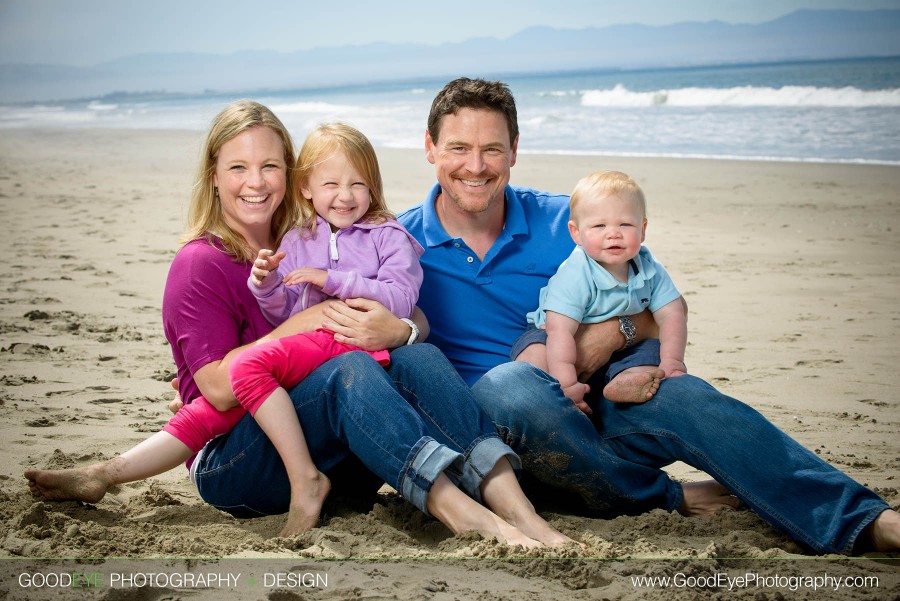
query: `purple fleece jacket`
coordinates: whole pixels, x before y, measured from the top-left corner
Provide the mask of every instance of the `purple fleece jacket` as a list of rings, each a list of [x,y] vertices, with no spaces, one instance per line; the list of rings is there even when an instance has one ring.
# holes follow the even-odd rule
[[[365,298],[378,301],[398,317],[406,318],[410,316],[417,301],[423,274],[418,258],[425,250],[397,221],[389,220],[376,224],[359,222],[332,234],[329,223],[318,216],[315,234],[296,228],[286,234],[279,249],[287,254],[278,266],[277,277],[267,276],[262,287],[258,287],[248,280],[248,285],[269,322],[277,326],[292,315],[329,298]],[[324,290],[312,284],[289,286],[283,285],[283,278],[292,271],[302,267],[307,267],[326,270],[328,274]]]

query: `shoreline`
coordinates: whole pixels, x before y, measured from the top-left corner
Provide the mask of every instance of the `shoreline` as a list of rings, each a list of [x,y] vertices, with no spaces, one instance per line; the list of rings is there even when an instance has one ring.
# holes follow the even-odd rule
[[[519,147],[518,156],[571,157],[581,157],[598,159],[627,159],[742,162],[757,163],[781,163],[805,165],[848,165],[900,167],[900,160],[883,160],[856,158],[834,159],[819,157],[791,157],[726,155],[653,153],[639,153],[575,150],[531,150]],[[134,132],[139,135],[154,132],[178,134],[194,134],[200,137],[205,133],[204,129],[127,127],[102,127],[82,125],[63,127],[26,125],[20,126],[0,127],[0,132],[38,132],[53,133],[86,131],[115,132]],[[389,145],[374,145],[376,152],[380,154],[385,151],[418,152],[420,148]],[[295,144],[298,151],[303,139],[295,136]]]
[[[547,598],[570,591],[574,598],[666,599],[669,591],[626,588],[629,560],[665,558],[668,562],[641,564],[640,574],[657,575],[690,561],[732,557],[754,562],[761,572],[798,573],[808,553],[747,510],[722,513],[706,521],[660,511],[606,520],[542,511],[554,526],[588,544],[588,556],[605,562],[598,568],[559,552],[521,553],[467,534],[456,537],[394,495],[384,494],[364,508],[334,504],[319,527],[293,539],[276,539],[283,516],[238,521],[203,504],[181,467],[151,480],[121,486],[95,505],[37,502],[30,497],[21,474],[28,467],[70,467],[112,457],[157,431],[168,419],[172,359],[159,322],[161,293],[183,223],[202,132],[186,130],[52,129],[6,130],[0,141],[0,211],[9,231],[4,241],[0,303],[0,423],[6,443],[0,453],[0,558],[66,558],[214,558],[309,561],[353,559],[341,586],[314,598],[346,598],[353,586],[401,599],[417,599],[432,582],[441,579],[456,598],[473,598],[490,581]],[[894,508],[900,507],[900,441],[900,405],[893,380],[900,357],[899,269],[894,264],[900,250],[900,166],[523,154],[512,169],[512,184],[565,193],[585,174],[601,168],[628,171],[646,191],[649,213],[647,241],[690,303],[688,369],[727,393],[750,404],[816,454],[880,493]],[[398,212],[423,200],[435,179],[422,151],[377,148],[389,207]],[[888,584],[869,594],[900,593],[896,559],[825,557],[829,574],[878,574]],[[380,579],[367,561],[390,562],[428,559],[383,570],[403,582]],[[498,562],[447,569],[439,560],[501,558]],[[668,470],[680,481],[702,479],[699,471],[678,463]],[[835,598],[858,598],[852,589]]]

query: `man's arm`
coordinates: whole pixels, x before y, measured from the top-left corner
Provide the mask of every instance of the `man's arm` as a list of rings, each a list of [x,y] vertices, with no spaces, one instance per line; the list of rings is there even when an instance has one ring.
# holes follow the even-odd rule
[[[583,324],[576,335],[578,358],[576,365],[580,380],[585,381],[608,362],[613,352],[620,350],[624,347],[626,341],[624,336],[619,329],[619,323],[618,318],[595,324]],[[648,339],[659,338],[659,328],[650,311],[645,309],[642,313],[629,316],[636,327],[635,343]],[[680,297],[686,321],[688,312],[688,307],[684,298]]]

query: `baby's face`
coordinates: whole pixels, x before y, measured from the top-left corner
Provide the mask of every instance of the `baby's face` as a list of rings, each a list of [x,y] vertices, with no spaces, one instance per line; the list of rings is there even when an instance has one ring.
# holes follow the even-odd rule
[[[646,220],[638,202],[625,192],[604,194],[592,194],[582,199],[572,214],[572,219],[569,223],[570,232],[576,243],[581,245],[587,254],[603,266],[608,268],[627,264],[629,260],[637,256],[645,236]]]

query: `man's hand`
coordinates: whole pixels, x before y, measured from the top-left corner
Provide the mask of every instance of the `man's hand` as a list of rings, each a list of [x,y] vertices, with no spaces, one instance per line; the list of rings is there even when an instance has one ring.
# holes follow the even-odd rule
[[[178,412],[184,405],[181,399],[178,386],[179,384],[179,379],[176,377],[171,380],[171,385],[175,392],[175,398],[168,403],[168,409],[174,414]]]
[[[381,303],[369,299],[358,298],[329,302],[323,311],[323,327],[334,332],[336,341],[353,345],[368,351],[395,348],[404,345],[409,336],[409,327],[390,312]]]
[[[271,272],[276,270],[281,261],[285,256],[285,252],[277,252],[267,249],[262,249],[258,252],[258,256],[255,260],[251,272],[251,280],[254,285],[259,286],[263,286],[263,281]]]

